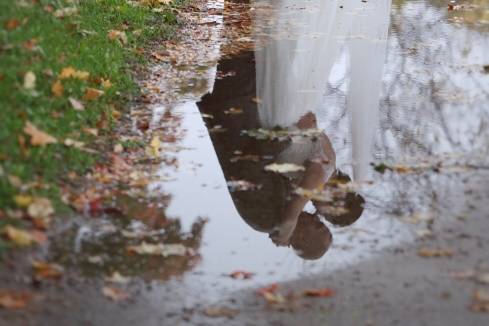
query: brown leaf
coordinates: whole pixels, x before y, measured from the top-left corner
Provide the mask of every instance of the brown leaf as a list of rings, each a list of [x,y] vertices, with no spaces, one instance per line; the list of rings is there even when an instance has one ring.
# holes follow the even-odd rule
[[[31,293],[23,292],[16,292],[12,291],[0,290],[0,307],[8,309],[21,309],[25,307],[32,297]]]
[[[328,288],[322,288],[318,289],[308,289],[303,292],[303,295],[309,297],[330,297],[334,295],[335,293],[332,289]]]
[[[47,279],[58,279],[62,277],[64,271],[63,267],[57,264],[45,262],[46,261],[34,261],[32,264],[34,271],[34,276],[36,280]]]
[[[52,136],[40,130],[34,125],[31,122],[27,121],[25,125],[23,130],[25,134],[31,136],[30,143],[34,146],[44,146],[48,144],[52,144],[57,143],[57,139]]]
[[[87,100],[90,101],[98,99],[98,98],[104,94],[104,92],[100,90],[93,88],[87,88],[83,97],[83,100]]]
[[[233,309],[226,307],[218,307],[214,306],[216,307],[210,307],[206,308],[203,312],[206,316],[213,318],[217,318],[221,317],[232,318],[236,316],[239,312],[239,310]]]
[[[63,95],[64,91],[64,87],[60,80],[57,80],[52,84],[51,89],[52,94],[56,97],[60,97]]]
[[[125,32],[123,31],[114,30],[110,30],[108,33],[108,38],[113,41],[114,40],[118,40],[121,44],[126,45],[128,42],[127,36]]]
[[[421,257],[429,258],[434,257],[451,257],[454,255],[454,251],[450,249],[437,249],[423,248],[418,251],[418,255]]]
[[[12,30],[18,28],[20,25],[21,24],[19,20],[15,19],[10,19],[6,21],[4,25],[6,30]]]
[[[236,271],[235,271],[229,274],[230,277],[234,279],[240,279],[244,280],[247,279],[251,279],[254,275],[254,273],[240,270]]]
[[[119,288],[107,286],[104,286],[102,290],[103,295],[110,299],[114,301],[120,301],[125,300],[129,298],[129,294],[125,291]]]

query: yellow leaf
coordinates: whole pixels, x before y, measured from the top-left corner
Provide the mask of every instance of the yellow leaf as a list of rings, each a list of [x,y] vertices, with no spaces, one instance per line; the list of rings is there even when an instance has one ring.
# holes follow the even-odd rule
[[[88,100],[88,101],[97,99],[98,98],[104,94],[104,92],[100,90],[93,88],[87,88],[83,97],[84,100]]]
[[[27,135],[31,136],[31,140],[30,141],[31,145],[36,146],[44,146],[48,144],[58,143],[57,142],[56,138],[46,133],[41,131],[29,121],[27,121],[25,125],[23,130]]]
[[[117,40],[119,41],[124,45],[128,43],[128,41],[126,33],[123,31],[114,30],[110,30],[108,33],[108,38],[111,40]]]
[[[82,80],[86,80],[89,78],[90,74],[89,72],[77,70],[71,66],[63,68],[59,76],[59,79],[68,79],[70,78]]]
[[[158,137],[159,136],[154,136],[151,141],[150,144],[151,151],[152,155],[156,157],[159,156],[160,151],[161,143]]]
[[[103,79],[102,77],[101,82],[101,84],[104,89],[108,89],[112,87],[112,84],[110,80],[108,79]]]
[[[64,89],[64,87],[60,80],[55,80],[57,81],[53,83],[51,87],[51,91],[52,93],[55,97],[59,97],[63,95]]]
[[[31,196],[27,195],[18,195],[14,196],[14,201],[18,207],[24,208],[29,206],[32,203],[33,199]]]
[[[65,79],[72,78],[75,72],[75,69],[72,67],[66,67],[62,69],[59,75],[59,79]]]
[[[29,232],[22,230],[19,229],[9,225],[8,225],[4,228],[4,232],[6,233],[7,238],[19,246],[27,246],[31,245],[34,241],[34,240]]]

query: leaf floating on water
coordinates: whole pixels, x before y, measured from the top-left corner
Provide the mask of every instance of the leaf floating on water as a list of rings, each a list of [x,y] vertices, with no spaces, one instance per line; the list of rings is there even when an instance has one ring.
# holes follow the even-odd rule
[[[239,108],[236,108],[232,107],[228,110],[224,111],[225,114],[229,115],[233,115],[242,114],[243,112],[243,110]]]
[[[258,185],[245,180],[231,180],[233,181],[228,181],[227,184],[228,187],[231,192],[238,191],[242,191],[257,190],[261,189],[262,185]]]
[[[268,129],[258,128],[260,129],[244,130],[240,133],[259,140],[263,140],[267,139],[272,140],[277,140],[281,141],[289,139],[293,137],[303,137],[307,138],[316,137],[323,133],[323,131],[319,129]]]
[[[64,271],[63,267],[57,264],[45,262],[43,261],[34,261],[32,264],[34,271],[35,271],[34,276],[36,280],[45,279],[57,279],[61,278],[64,272]]]
[[[45,145],[57,143],[57,139],[50,135],[40,130],[34,125],[31,122],[27,121],[25,125],[23,130],[25,134],[29,135],[31,137],[30,141],[31,145],[36,146],[45,146]]]
[[[450,249],[437,249],[423,248],[418,251],[418,255],[421,257],[429,258],[434,257],[453,257],[454,255],[454,251]]]
[[[132,278],[121,275],[118,271],[114,271],[111,276],[106,278],[105,280],[108,282],[123,284],[126,284],[130,282],[131,279]]]
[[[129,293],[128,293],[124,290],[119,288],[107,286],[106,286],[102,288],[102,291],[103,295],[110,299],[114,301],[121,301],[125,300],[129,298]]]
[[[294,172],[303,171],[305,170],[304,166],[302,166],[290,163],[273,163],[268,165],[263,168],[267,171],[269,171],[279,173],[287,173]]]
[[[481,313],[488,313],[489,311],[489,291],[488,291],[484,289],[479,289],[474,292],[473,297],[473,301],[470,307],[470,310]]]
[[[25,292],[19,292],[3,290],[0,290],[0,307],[7,309],[20,309],[25,308],[28,302],[32,299],[32,294]]]
[[[239,271],[235,271],[229,274],[230,277],[234,279],[239,279],[243,280],[250,279],[254,276],[254,273],[245,271],[237,270]]]
[[[174,255],[179,256],[183,256],[187,254],[187,247],[180,244],[150,244],[143,241],[140,245],[128,246],[127,249],[129,252],[144,255],[159,255],[165,257]]]
[[[332,289],[328,288],[323,288],[319,289],[308,289],[303,292],[303,295],[307,297],[329,297],[334,296],[335,292]]]
[[[226,307],[220,307],[214,306],[216,307],[209,307],[205,309],[204,308],[203,314],[207,316],[207,317],[216,318],[224,317],[228,318],[232,318],[239,314],[239,310],[234,309]]]

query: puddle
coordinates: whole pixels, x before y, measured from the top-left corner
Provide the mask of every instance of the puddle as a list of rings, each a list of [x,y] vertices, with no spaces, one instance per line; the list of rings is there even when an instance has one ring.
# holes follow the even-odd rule
[[[174,90],[179,99],[167,99],[154,107],[151,128],[170,128],[170,120],[179,121],[173,132],[179,136],[163,144],[164,161],[156,172],[162,181],[148,186],[152,198],[164,193],[167,199],[140,219],[152,232],[163,229],[162,234],[151,234],[150,240],[186,245],[194,251],[185,257],[133,260],[116,259],[130,242],[109,221],[89,223],[66,237],[80,244],[81,263],[103,250],[109,268],[104,274],[115,270],[158,280],[177,279],[179,286],[216,298],[225,291],[330,272],[384,255],[391,249],[418,241],[421,235],[431,234],[447,225],[457,225],[488,193],[488,102],[489,74],[483,69],[489,62],[489,39],[483,6],[487,1],[472,1],[465,9],[449,10],[443,1],[310,1],[254,1],[250,11],[252,33],[239,40],[249,44],[250,37],[256,40],[256,49],[238,51],[219,57],[219,50],[230,45],[216,41],[205,63],[183,64],[170,72],[186,77],[185,82],[175,83],[161,77],[160,88]],[[281,174],[265,170],[271,163],[300,165],[302,172]],[[212,21],[211,37],[217,40],[229,17],[216,14]],[[305,200],[296,191],[309,191],[321,187],[322,203]],[[237,281],[225,275],[237,270],[249,271],[256,275],[251,280]],[[390,168],[383,175],[373,168],[379,162]],[[168,221],[169,225],[151,225],[154,220]],[[210,8],[222,10],[223,2],[217,2]],[[105,237],[95,232],[106,229],[109,235]],[[346,191],[344,180],[352,181]],[[126,231],[130,225],[122,223]]]

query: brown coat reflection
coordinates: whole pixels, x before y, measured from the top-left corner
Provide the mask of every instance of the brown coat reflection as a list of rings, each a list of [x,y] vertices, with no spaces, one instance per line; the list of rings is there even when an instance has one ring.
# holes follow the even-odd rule
[[[244,135],[242,131],[256,129],[261,127],[257,110],[255,66],[254,53],[248,52],[229,59],[222,59],[218,66],[219,75],[228,77],[217,78],[212,93],[206,95],[198,105],[201,113],[213,117],[206,120],[219,161],[227,181],[244,180],[262,187],[256,190],[231,191],[232,198],[241,217],[255,230],[268,233],[275,244],[283,246],[291,245],[299,256],[305,259],[318,259],[328,250],[332,240],[331,232],[320,219],[321,214],[330,222],[342,226],[351,224],[359,218],[362,212],[363,197],[350,193],[341,200],[344,210],[331,209],[331,203],[314,203],[317,211],[314,215],[303,211],[309,199],[294,194],[293,190],[298,187],[311,190],[326,186],[333,186],[331,180],[336,179],[347,180],[348,178],[335,170],[336,157],[328,137],[323,133],[317,136],[283,141],[265,139],[260,140]],[[284,175],[265,171],[264,167],[272,162],[300,164],[306,168],[304,172]],[[314,113],[308,112],[293,127],[299,129],[317,128]],[[241,114],[232,114],[231,108],[243,110]]]

